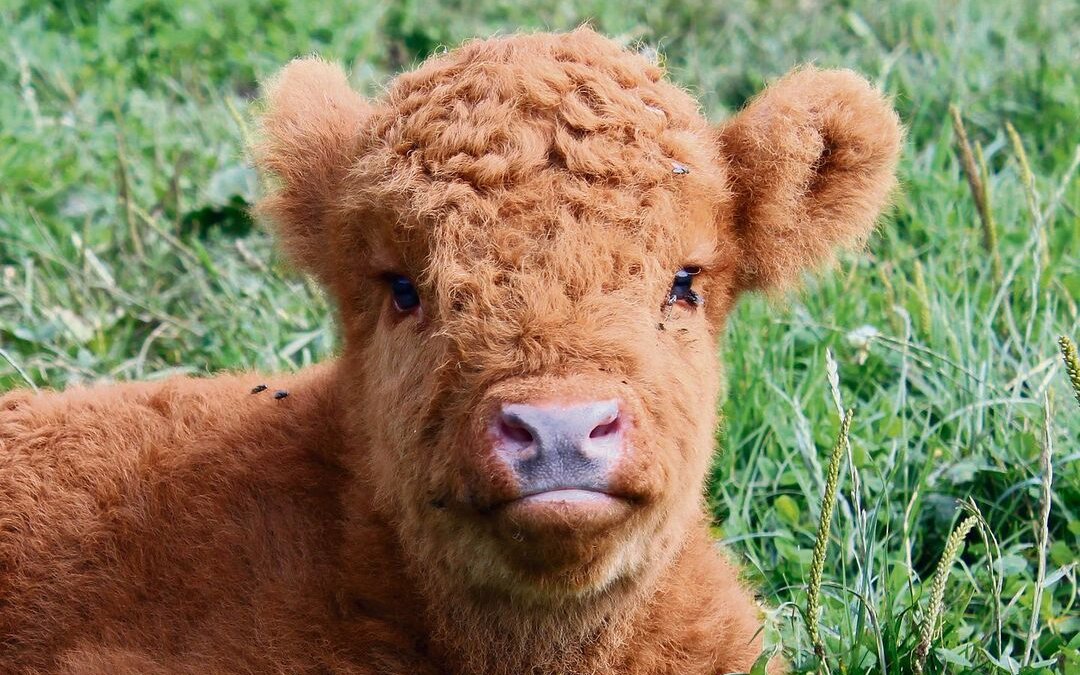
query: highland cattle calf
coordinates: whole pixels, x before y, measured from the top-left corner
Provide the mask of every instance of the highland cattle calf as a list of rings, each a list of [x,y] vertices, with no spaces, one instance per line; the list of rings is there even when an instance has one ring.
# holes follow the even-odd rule
[[[688,94],[665,81],[660,67],[585,28],[566,34],[523,35],[468,43],[397,78],[378,101],[353,93],[340,69],[316,59],[295,61],[268,85],[256,158],[274,185],[260,206],[294,263],[320,281],[336,305],[342,345],[336,360],[294,375],[235,374],[44,393],[11,392],[0,400],[0,671],[20,673],[709,674],[748,670],[760,653],[760,609],[708,532],[702,491],[713,448],[722,373],[715,352],[726,318],[741,292],[790,288],[805,270],[828,262],[836,249],[863,243],[892,189],[901,128],[883,96],[853,73],[802,68],[775,83],[732,120],[711,126]]]

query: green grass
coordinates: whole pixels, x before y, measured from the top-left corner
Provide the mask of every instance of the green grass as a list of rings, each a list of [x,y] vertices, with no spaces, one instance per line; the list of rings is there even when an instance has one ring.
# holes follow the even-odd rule
[[[926,673],[1080,673],[1080,614],[1076,601],[1080,505],[1080,415],[1057,351],[1058,335],[1080,336],[1080,186],[1074,173],[1080,137],[1079,5],[1071,0],[1019,3],[1002,0],[908,0],[887,4],[812,0],[597,0],[460,3],[370,2],[97,0],[8,1],[0,14],[0,389],[242,368],[293,369],[323,358],[335,348],[327,305],[310,284],[283,269],[264,232],[243,213],[258,189],[243,153],[244,121],[257,82],[294,56],[314,52],[346,63],[359,90],[375,95],[393,72],[466,37],[535,28],[567,29],[588,18],[607,34],[660,49],[673,78],[694,92],[717,120],[733,112],[766,81],[802,61],[859,69],[893,95],[909,132],[901,169],[903,191],[866,256],[846,258],[837,271],[784,302],[750,298],[734,313],[723,349],[730,380],[710,494],[718,527],[772,607],[769,640],[780,639],[799,673],[820,670],[806,628],[807,589],[830,449],[837,445],[841,409],[854,409],[824,560],[818,631],[830,673],[912,672],[934,585],[943,592],[936,630],[928,630]],[[980,146],[1003,274],[997,281],[957,150],[949,106],[958,106],[972,144]],[[978,523],[933,582],[951,531],[971,513]],[[1013,124],[1031,172],[1029,181],[1006,124]],[[1048,493],[1043,483],[1047,456],[1054,477]]]

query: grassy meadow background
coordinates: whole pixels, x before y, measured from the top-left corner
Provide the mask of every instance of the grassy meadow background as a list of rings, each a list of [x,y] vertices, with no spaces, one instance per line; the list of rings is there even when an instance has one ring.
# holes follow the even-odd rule
[[[283,267],[264,230],[245,213],[260,188],[243,152],[258,82],[295,56],[314,52],[345,63],[358,90],[375,96],[395,72],[465,38],[522,30],[571,28],[585,20],[628,45],[657,51],[675,81],[697,94],[711,118],[724,119],[771,79],[801,62],[858,69],[892,95],[909,130],[902,163],[902,190],[865,256],[847,257],[833,275],[811,280],[805,291],[783,300],[747,299],[733,315],[720,355],[729,366],[729,388],[709,496],[719,537],[727,542],[771,607],[768,640],[781,643],[797,672],[910,673],[925,656],[926,673],[1080,673],[1077,566],[1080,525],[1080,413],[1055,343],[1060,334],[1080,338],[1080,181],[1080,4],[1072,0],[915,0],[829,3],[818,0],[597,0],[448,2],[148,0],[6,0],[0,4],[0,391],[243,368],[292,369],[326,358],[336,345],[326,302],[310,284]],[[844,408],[851,408],[850,445],[840,444],[841,465],[819,592],[811,603],[812,556],[829,465]],[[950,106],[955,106],[969,138],[978,189],[969,187]],[[975,197],[983,195],[993,234],[982,224]],[[948,543],[955,560],[934,577]],[[949,533],[972,514],[952,543]]]

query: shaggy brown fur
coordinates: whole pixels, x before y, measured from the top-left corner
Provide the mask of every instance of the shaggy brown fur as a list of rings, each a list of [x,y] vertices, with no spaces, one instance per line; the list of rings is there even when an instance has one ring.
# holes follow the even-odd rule
[[[701,491],[710,459],[722,373],[713,353],[726,316],[742,290],[790,287],[803,271],[864,240],[891,189],[900,136],[898,121],[883,97],[853,73],[798,69],[719,129],[705,122],[690,96],[663,80],[660,68],[583,28],[570,34],[517,36],[469,43],[399,77],[380,101],[361,101],[338,68],[315,59],[293,62],[269,87],[257,160],[278,182],[261,207],[295,261],[322,281],[336,302],[345,347],[337,361],[294,376],[233,375],[32,395],[19,391],[0,399],[0,671],[9,672],[121,673],[228,672],[440,673],[718,673],[748,669],[760,651],[760,610],[708,535]],[[569,509],[538,521],[507,516],[518,488],[491,452],[486,420],[506,402],[568,402],[617,398],[631,424],[612,488],[620,505],[598,520]],[[396,312],[385,288],[387,271],[415,279],[423,302],[419,312]],[[685,265],[702,268],[693,285],[704,304],[666,302],[674,274]]]

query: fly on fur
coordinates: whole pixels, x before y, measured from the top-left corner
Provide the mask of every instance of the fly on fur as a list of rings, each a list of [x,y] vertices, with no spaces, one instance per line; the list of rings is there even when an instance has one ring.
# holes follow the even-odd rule
[[[700,273],[700,267],[689,266],[681,269],[676,273],[666,304],[670,306],[680,301],[686,302],[689,306],[694,307],[700,306],[702,302],[702,298],[692,287],[694,277]]]

